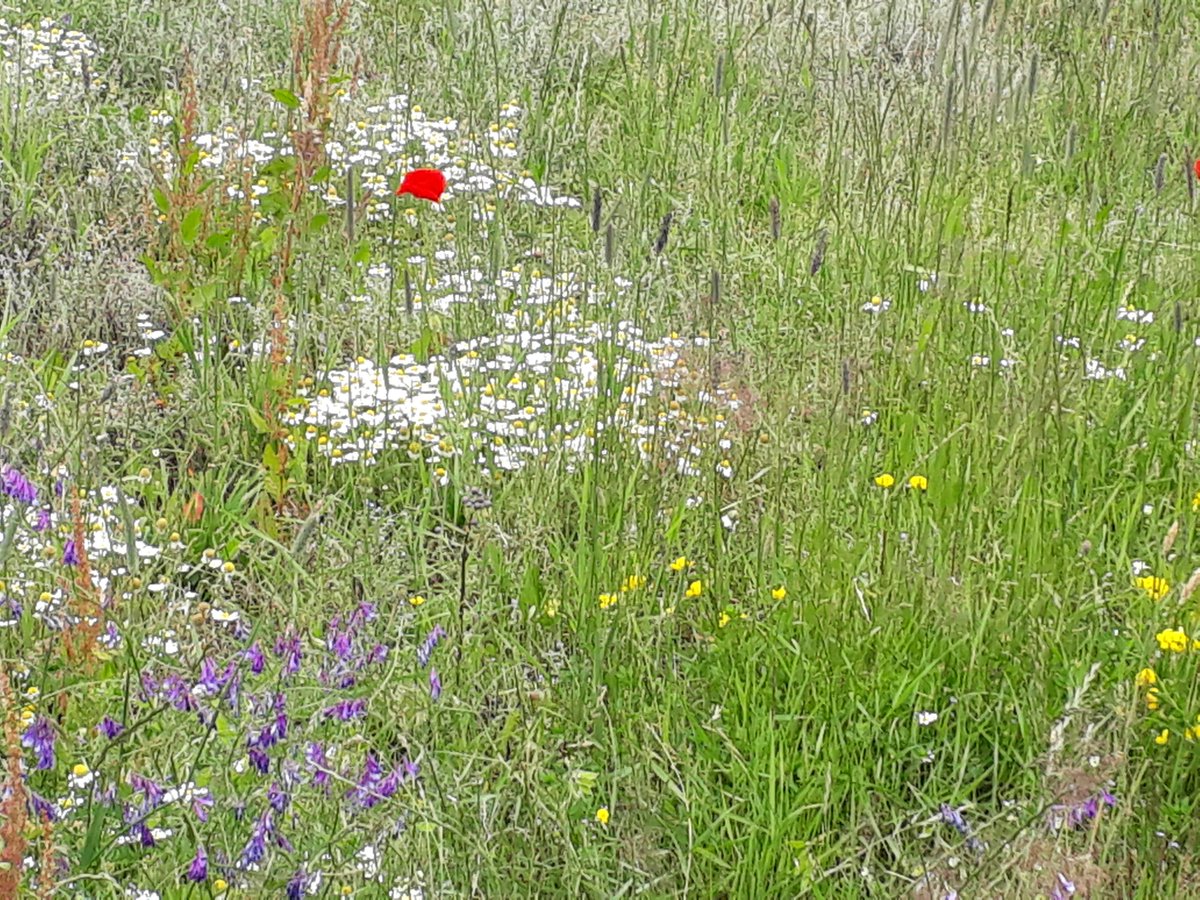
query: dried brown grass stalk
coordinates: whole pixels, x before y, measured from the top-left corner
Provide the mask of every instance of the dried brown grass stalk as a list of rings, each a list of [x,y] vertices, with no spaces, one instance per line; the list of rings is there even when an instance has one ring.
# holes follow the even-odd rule
[[[1170,553],[1180,533],[1180,520],[1174,520],[1163,539],[1162,548],[1162,553],[1164,557]]]
[[[27,843],[25,835],[27,816],[28,797],[22,776],[22,753],[20,741],[19,712],[11,683],[5,671],[0,668],[0,700],[3,704],[4,729],[7,763],[3,799],[0,803],[0,840],[4,844],[0,851],[0,897],[15,897],[19,895],[23,863]]]
[[[330,120],[331,95],[329,80],[341,54],[341,35],[348,21],[353,0],[304,0],[302,12],[302,24],[293,37],[293,68],[299,80],[298,93],[302,101],[304,121],[293,133],[299,168],[307,179],[324,160],[324,134]]]
[[[1200,588],[1200,567],[1193,572],[1193,573],[1181,589],[1181,600],[1186,602],[1197,589]]]
[[[54,830],[52,821],[48,813],[43,812],[42,840],[38,881],[38,890],[37,895],[40,900],[52,900],[55,893],[57,860],[53,835]]]

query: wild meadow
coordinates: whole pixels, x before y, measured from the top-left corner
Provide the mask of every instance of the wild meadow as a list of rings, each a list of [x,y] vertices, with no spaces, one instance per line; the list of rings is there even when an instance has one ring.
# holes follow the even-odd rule
[[[16,0],[0,8],[0,698],[5,750],[0,798],[0,897],[89,898],[512,897],[1151,898],[1200,896],[1196,823],[1200,781],[1200,205],[1200,12],[1190,0],[706,1],[260,0]]]

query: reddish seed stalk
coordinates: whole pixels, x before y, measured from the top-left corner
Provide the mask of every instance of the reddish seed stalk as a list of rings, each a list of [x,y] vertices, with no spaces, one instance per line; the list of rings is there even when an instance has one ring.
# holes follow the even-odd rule
[[[4,669],[0,668],[0,700],[3,704],[4,728],[7,763],[3,799],[0,803],[0,841],[4,842],[0,850],[0,897],[15,897],[19,895],[23,863],[27,842],[25,836],[28,797],[22,776],[22,752],[20,740],[19,714],[11,683]]]

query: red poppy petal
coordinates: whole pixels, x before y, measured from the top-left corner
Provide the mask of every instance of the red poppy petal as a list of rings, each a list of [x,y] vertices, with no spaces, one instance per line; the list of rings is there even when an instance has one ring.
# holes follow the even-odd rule
[[[446,179],[442,172],[435,169],[417,169],[407,173],[397,191],[397,195],[410,194],[417,198],[433,202],[439,201],[446,187]]]
[[[1194,166],[1194,170],[1196,174],[1197,178],[1200,178],[1200,159],[1197,159]]]

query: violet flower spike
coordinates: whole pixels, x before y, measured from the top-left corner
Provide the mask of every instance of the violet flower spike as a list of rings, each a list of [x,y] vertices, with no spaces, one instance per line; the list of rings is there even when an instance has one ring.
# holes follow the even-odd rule
[[[187,877],[190,881],[198,883],[206,881],[208,876],[208,860],[207,853],[203,845],[198,845],[195,856],[188,870]]]
[[[431,667],[429,679],[430,690],[430,694],[433,701],[438,701],[442,692],[442,684],[436,668]]]
[[[361,698],[344,700],[325,708],[323,714],[326,719],[335,718],[343,722],[364,716],[366,711],[366,700]]]
[[[13,466],[5,465],[0,468],[0,492],[17,501],[26,505],[34,503],[37,498],[37,489],[25,476],[21,471]]]
[[[41,770],[53,769],[56,761],[55,752],[55,746],[56,734],[48,719],[43,716],[37,716],[26,730],[21,739],[21,744],[25,747],[33,749],[38,758],[34,769]]]
[[[96,727],[97,732],[110,740],[114,740],[125,731],[125,726],[106,715]]]

